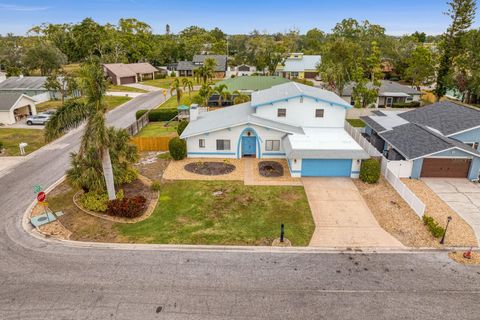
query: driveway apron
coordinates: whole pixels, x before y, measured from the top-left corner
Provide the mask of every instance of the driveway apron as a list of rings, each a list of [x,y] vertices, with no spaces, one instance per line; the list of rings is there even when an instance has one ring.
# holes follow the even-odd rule
[[[404,247],[400,242],[387,232],[381,228],[356,187],[350,178],[333,178],[319,177],[312,178],[302,178],[305,189],[316,227],[312,238],[309,245],[316,247],[378,247],[399,248]]]

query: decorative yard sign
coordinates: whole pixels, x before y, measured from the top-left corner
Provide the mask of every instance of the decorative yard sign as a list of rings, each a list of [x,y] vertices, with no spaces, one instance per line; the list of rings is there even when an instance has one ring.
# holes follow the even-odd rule
[[[36,184],[33,186],[33,190],[35,194],[37,194],[42,191],[42,186],[38,184]]]
[[[45,201],[46,197],[46,196],[45,192],[42,191],[38,193],[37,196],[37,201],[41,203],[41,202]]]

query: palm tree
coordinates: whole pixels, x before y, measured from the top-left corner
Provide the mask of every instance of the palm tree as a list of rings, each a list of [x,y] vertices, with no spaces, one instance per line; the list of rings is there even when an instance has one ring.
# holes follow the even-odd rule
[[[218,94],[218,103],[220,107],[221,107],[224,101],[227,100],[230,95],[230,93],[227,89],[229,88],[224,84],[222,84],[220,85],[215,87],[214,90],[215,93]]]
[[[204,105],[204,106],[208,106],[208,102],[211,96],[214,92],[214,91],[211,86],[207,84],[203,84],[198,93],[198,96],[201,100]]]
[[[206,60],[205,58],[203,65],[198,68],[194,71],[194,75],[197,81],[202,80],[203,84],[208,84],[209,80],[214,78],[215,74],[216,60],[212,58],[207,58]]]
[[[234,104],[237,104],[246,102],[250,101],[250,96],[249,96],[245,94],[242,91],[236,90],[233,92],[233,96],[235,96],[234,100]]]
[[[93,150],[101,158],[104,179],[109,199],[112,200],[116,198],[113,171],[109,148],[110,142],[105,116],[108,109],[102,100],[107,87],[103,70],[98,59],[93,58],[88,60],[82,66],[79,73],[79,83],[84,96],[82,100],[75,100],[60,107],[47,123],[45,129],[45,136],[47,141],[51,141],[73,128],[77,127],[86,122],[79,153],[76,154],[77,160],[83,158],[84,154]]]
[[[191,80],[187,78],[183,78],[182,80],[183,88],[184,90],[188,89],[189,96],[191,96],[191,92],[193,89],[193,84],[192,80]]]
[[[177,102],[178,107],[180,105],[181,97],[183,92],[182,90],[182,86],[179,79],[177,78],[176,78],[171,85],[170,90],[171,95],[176,94]]]

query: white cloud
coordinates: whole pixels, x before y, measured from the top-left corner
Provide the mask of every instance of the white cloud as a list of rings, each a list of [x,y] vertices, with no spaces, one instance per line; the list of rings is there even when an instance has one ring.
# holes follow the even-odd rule
[[[26,12],[43,11],[49,9],[50,7],[29,6],[25,6],[15,5],[10,4],[0,3],[0,9],[10,11],[21,11]]]

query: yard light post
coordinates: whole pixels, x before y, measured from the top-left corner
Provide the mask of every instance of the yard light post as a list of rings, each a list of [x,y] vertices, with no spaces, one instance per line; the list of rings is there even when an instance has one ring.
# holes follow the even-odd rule
[[[282,244],[284,241],[284,225],[282,222],[281,226],[280,241]]]
[[[452,218],[453,217],[449,216],[447,217],[447,221],[444,233],[440,242],[440,244],[442,244],[443,246],[445,238],[449,223],[452,219]]]

